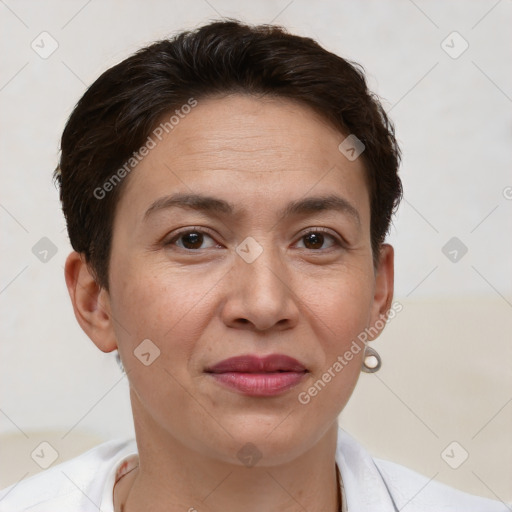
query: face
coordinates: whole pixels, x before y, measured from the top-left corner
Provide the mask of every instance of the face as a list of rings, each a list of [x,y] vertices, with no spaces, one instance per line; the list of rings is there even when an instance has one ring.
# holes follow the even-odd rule
[[[362,158],[350,162],[337,148],[345,137],[308,108],[286,100],[234,95],[202,100],[136,167],[129,177],[118,204],[114,223],[108,292],[102,292],[117,346],[129,377],[136,428],[168,436],[205,455],[240,464],[236,452],[249,441],[258,447],[268,466],[305,453],[332,426],[351,395],[361,370],[363,351],[352,350],[352,359],[340,368],[334,364],[351,348],[354,340],[388,308],[392,289],[392,255],[385,246],[381,265],[375,271],[372,261],[369,196]],[[211,374],[212,367],[229,358],[248,355],[258,358],[277,354],[291,357],[300,363],[291,369],[289,360],[275,358],[276,367],[262,367],[252,375],[251,361]],[[307,392],[327,372],[332,377],[314,392]]]

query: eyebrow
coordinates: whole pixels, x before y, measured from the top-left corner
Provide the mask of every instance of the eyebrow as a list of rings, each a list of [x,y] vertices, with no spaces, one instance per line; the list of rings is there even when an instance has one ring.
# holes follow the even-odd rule
[[[172,195],[162,197],[153,202],[144,215],[144,221],[152,214],[158,211],[175,207],[190,209],[207,213],[213,213],[225,215],[233,215],[237,213],[244,216],[248,211],[244,208],[238,209],[231,203],[225,200],[209,196],[198,194],[187,194],[177,193]],[[359,226],[361,223],[360,216],[358,211],[348,200],[336,195],[309,197],[290,202],[278,215],[279,220],[295,215],[302,215],[331,210],[341,212],[349,215]]]

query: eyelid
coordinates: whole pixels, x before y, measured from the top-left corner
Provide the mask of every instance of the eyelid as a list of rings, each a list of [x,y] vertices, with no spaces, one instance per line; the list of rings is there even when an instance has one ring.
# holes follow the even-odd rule
[[[178,238],[184,234],[188,233],[195,232],[208,235],[213,239],[216,244],[221,245],[217,240],[217,234],[208,228],[201,226],[186,226],[188,227],[181,228],[176,231],[174,231],[170,238],[164,239],[164,245],[170,245],[174,243]],[[201,250],[200,248],[195,251]]]
[[[307,228],[300,233],[296,241],[298,241],[305,236],[311,233],[316,233],[318,232],[329,235],[335,242],[337,244],[342,247],[347,247],[348,243],[344,238],[335,231],[331,229],[323,227],[311,227]]]

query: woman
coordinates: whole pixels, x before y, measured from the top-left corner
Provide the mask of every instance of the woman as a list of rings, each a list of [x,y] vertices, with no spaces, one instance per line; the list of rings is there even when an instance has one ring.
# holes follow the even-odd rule
[[[391,124],[379,103],[368,90],[362,72],[354,65],[330,53],[311,40],[287,34],[277,27],[252,27],[231,21],[214,23],[146,48],[105,72],[81,98],[63,132],[61,160],[56,175],[73,250],[66,262],[66,281],[78,323],[102,352],[118,351],[129,380],[136,440],[111,441],[2,492],[1,511],[215,511],[219,510],[356,511],[506,511],[504,504],[459,492],[392,463],[372,458],[358,443],[338,427],[337,419],[350,397],[361,371],[377,371],[381,358],[368,344],[380,334],[393,306],[393,248],[383,241],[402,192],[398,171],[400,154]]]

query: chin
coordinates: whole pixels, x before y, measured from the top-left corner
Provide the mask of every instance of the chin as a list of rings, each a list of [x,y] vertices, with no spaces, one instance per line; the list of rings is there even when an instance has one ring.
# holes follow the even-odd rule
[[[217,457],[228,463],[243,466],[251,467],[256,465],[269,467],[289,463],[312,447],[325,430],[322,426],[309,425],[291,418],[284,409],[280,414],[268,415],[245,414],[241,417],[224,420],[222,424],[231,435],[223,438],[226,444],[222,446],[217,443],[212,443],[212,438],[205,439],[205,443],[211,444],[210,449],[215,452]]]

